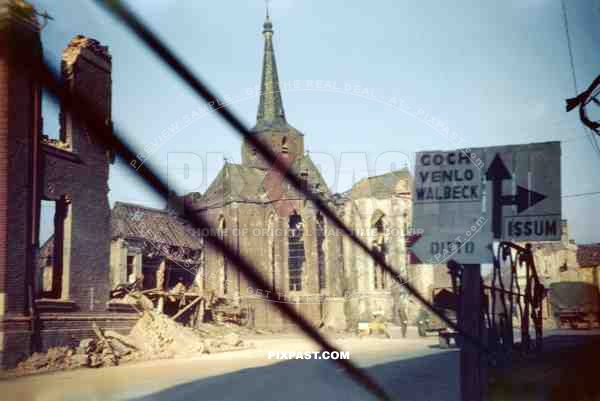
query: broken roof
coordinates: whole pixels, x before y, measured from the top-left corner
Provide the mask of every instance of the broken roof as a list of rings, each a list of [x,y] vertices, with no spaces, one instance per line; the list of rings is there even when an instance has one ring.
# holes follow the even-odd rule
[[[391,171],[387,173],[362,179],[353,185],[351,189],[342,195],[354,199],[371,197],[378,198],[387,198],[394,194],[407,194],[411,191],[410,187],[411,175],[407,167],[399,170]]]
[[[600,266],[600,243],[596,243],[594,244],[578,245],[577,252],[577,262],[580,267],[591,267]]]
[[[111,238],[131,238],[147,240],[156,243],[193,249],[202,249],[202,240],[191,225],[176,215],[165,210],[151,208],[139,205],[121,202],[116,202],[111,213]]]
[[[231,202],[252,203],[271,203],[263,186],[263,182],[267,174],[268,170],[231,163],[226,163],[203,195],[196,193],[189,194],[195,207],[201,209],[219,207]],[[289,171],[301,177],[303,172],[307,172],[308,185],[311,190],[319,192],[325,197],[331,195],[326,182],[309,156],[297,157]],[[288,185],[282,184],[289,199],[298,199],[299,195],[292,195],[296,192]]]

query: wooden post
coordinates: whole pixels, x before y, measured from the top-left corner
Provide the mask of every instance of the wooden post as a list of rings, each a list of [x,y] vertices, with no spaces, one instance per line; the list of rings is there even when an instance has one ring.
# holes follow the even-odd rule
[[[482,311],[483,303],[482,301],[481,264],[463,264],[461,293],[458,319],[459,317],[459,326],[463,332],[471,338],[483,340],[483,315]],[[460,379],[461,401],[481,401],[483,398],[483,391],[486,378],[483,360],[483,352],[476,345],[465,339],[461,339],[460,364]]]
[[[158,295],[158,297],[156,311],[160,313],[163,313],[164,311],[164,301],[165,295],[162,293]]]

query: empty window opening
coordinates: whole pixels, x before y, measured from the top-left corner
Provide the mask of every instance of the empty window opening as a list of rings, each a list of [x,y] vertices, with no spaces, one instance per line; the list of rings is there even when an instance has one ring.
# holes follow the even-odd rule
[[[309,189],[308,180],[309,174],[308,169],[303,169],[300,175],[301,185],[304,191]]]
[[[162,262],[162,258],[153,256],[147,256],[143,255],[142,260],[143,288],[145,290],[158,288],[159,283],[157,279],[158,271]]]
[[[38,289],[38,294],[44,298],[60,299],[62,295],[63,277],[63,244],[65,220],[67,213],[68,204],[64,197],[56,201],[50,200],[41,200],[39,241],[42,245],[39,251],[39,262],[41,279]]]
[[[128,255],[127,257],[126,272],[126,279],[128,283],[133,283],[135,280],[135,266],[136,256],[134,255]]]
[[[281,147],[282,151],[282,153],[288,153],[289,149],[288,148],[287,141],[287,137],[284,136],[282,139]]]
[[[49,91],[44,88],[41,92],[42,100],[42,112],[44,131],[42,135],[51,140],[60,141],[67,141],[63,133],[61,136],[60,121],[60,107],[57,103],[53,101]]]
[[[165,281],[167,289],[172,289],[180,283],[187,288],[192,287],[194,283],[196,272],[194,268],[187,268],[175,262],[171,261],[167,261],[165,275],[166,273]]]
[[[302,278],[303,266],[305,259],[305,255],[303,233],[303,222],[301,216],[295,213],[290,216],[288,221],[289,225],[288,238],[288,262],[289,284],[289,291],[302,291]]]

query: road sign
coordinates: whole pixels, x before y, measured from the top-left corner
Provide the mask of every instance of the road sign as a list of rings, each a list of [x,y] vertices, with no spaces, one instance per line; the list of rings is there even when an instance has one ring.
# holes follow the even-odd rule
[[[473,251],[454,254],[456,262],[467,263],[491,263],[492,255],[489,246],[495,239],[519,242],[530,241],[549,241],[560,240],[561,235],[560,158],[560,142],[443,151],[417,152],[413,196],[413,226],[424,231],[423,237],[413,245],[413,251],[421,261],[440,259],[440,244],[456,242],[456,237],[474,243],[469,247]]]
[[[435,265],[444,265],[450,260],[460,261],[460,263],[473,264],[477,264],[481,263],[481,258],[490,253],[489,244],[476,240],[477,231],[472,232],[468,231],[461,235],[453,233],[427,233],[418,238],[410,248],[410,250],[421,263]]]

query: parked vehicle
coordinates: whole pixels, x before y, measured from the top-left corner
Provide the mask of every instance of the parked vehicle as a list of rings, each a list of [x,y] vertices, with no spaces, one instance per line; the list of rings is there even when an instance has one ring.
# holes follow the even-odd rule
[[[429,333],[439,333],[440,331],[444,331],[448,329],[447,325],[437,316],[424,309],[421,309],[418,314],[416,319],[416,323],[418,330],[419,336],[424,337]],[[452,319],[454,319],[455,312],[450,310],[437,309]]]
[[[456,333],[443,321],[436,315],[431,313],[425,309],[421,309],[418,313],[416,321],[419,335],[424,338],[429,333],[436,333],[439,337],[440,348],[446,348],[450,347],[452,342],[456,343]],[[434,288],[432,292],[433,307],[438,312],[448,317],[451,321],[456,322],[456,309],[457,307],[456,296],[450,288]]]
[[[568,327],[572,329],[580,329],[578,328],[590,329],[599,322],[598,315],[600,310],[599,304],[600,300],[598,288],[592,284],[581,282],[559,282],[550,284],[549,295],[549,300],[554,318],[559,328],[563,328]]]

